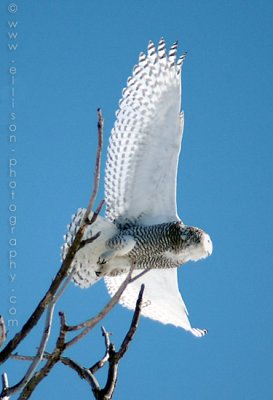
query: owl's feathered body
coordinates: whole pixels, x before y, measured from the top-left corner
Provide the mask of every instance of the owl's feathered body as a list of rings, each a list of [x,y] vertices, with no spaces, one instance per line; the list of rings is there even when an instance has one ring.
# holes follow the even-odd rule
[[[141,283],[145,283],[143,315],[164,323],[182,327],[197,336],[205,335],[206,330],[192,328],[188,319],[186,308],[178,288],[177,279],[177,268],[190,260],[196,261],[211,254],[212,244],[209,235],[200,229],[184,225],[177,214],[176,201],[176,177],[183,130],[184,114],[180,111],[181,103],[181,70],[185,54],[176,61],[177,43],[173,45],[167,55],[164,39],[160,40],[157,51],[150,41],[147,56],[141,53],[138,65],[134,68],[132,77],[128,78],[127,87],[123,92],[116,121],[110,137],[106,164],[105,183],[106,218],[98,217],[95,223],[86,229],[83,241],[101,231],[100,237],[92,243],[87,244],[78,251],[71,266],[75,268],[73,279],[80,287],[88,287],[103,276],[110,296],[117,291],[131,265],[135,267],[134,276],[142,271],[150,270],[139,279],[128,285],[121,298],[120,303],[130,309],[134,309]],[[74,217],[68,231],[63,249],[63,258],[80,225],[85,209],[80,209]]]
[[[188,261],[202,258],[207,256],[210,252],[210,241],[208,236],[204,232],[197,228],[186,226],[180,222],[171,222],[148,226],[134,224],[120,228],[117,234],[106,242],[106,247],[116,252],[123,251],[129,245],[127,256],[130,260],[130,264],[134,263],[136,269],[157,268],[176,268]],[[196,253],[197,248],[199,248],[199,252]]]

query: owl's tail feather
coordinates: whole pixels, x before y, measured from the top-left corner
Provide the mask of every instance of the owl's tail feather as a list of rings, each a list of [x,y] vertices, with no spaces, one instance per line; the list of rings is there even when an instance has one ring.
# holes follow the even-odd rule
[[[102,267],[98,262],[100,255],[106,251],[105,242],[116,234],[117,230],[116,226],[99,215],[94,223],[86,228],[82,240],[83,245],[77,252],[71,265],[71,269],[75,270],[73,277],[74,283],[82,288],[87,288],[89,287],[98,281],[104,276]],[[62,261],[65,257],[68,250],[71,245],[82,222],[86,209],[81,208],[72,216],[72,220],[64,237],[64,244],[61,249],[61,253]],[[95,236],[99,236],[93,241],[89,243],[87,241]],[[89,216],[89,220],[94,215],[92,211]]]

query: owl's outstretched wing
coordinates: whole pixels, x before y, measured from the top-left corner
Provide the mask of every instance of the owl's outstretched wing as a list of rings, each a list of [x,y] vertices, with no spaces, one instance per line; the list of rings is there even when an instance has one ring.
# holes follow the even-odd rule
[[[143,298],[143,304],[141,314],[146,317],[160,322],[164,324],[171,324],[189,331],[193,334],[198,337],[204,336],[208,331],[196,328],[192,328],[188,318],[188,312],[178,288],[177,273],[177,269],[151,269],[138,279],[129,284],[125,290],[120,300],[120,304],[129,309],[134,310],[142,282],[145,286]],[[105,282],[110,295],[113,296],[116,292],[125,278],[124,274],[114,277],[106,277]],[[136,276],[144,270],[135,270],[132,276]]]
[[[124,221],[138,218],[138,222],[146,225],[177,220],[176,193],[176,184],[177,170],[183,130],[183,114],[180,110],[181,106],[181,70],[185,54],[176,61],[177,43],[173,44],[168,54],[165,47],[165,41],[161,38],[157,51],[153,43],[149,43],[147,57],[141,52],[138,64],[134,68],[132,76],[129,78],[120,103],[115,124],[111,134],[108,150],[106,167],[105,188],[106,214],[110,220]]]

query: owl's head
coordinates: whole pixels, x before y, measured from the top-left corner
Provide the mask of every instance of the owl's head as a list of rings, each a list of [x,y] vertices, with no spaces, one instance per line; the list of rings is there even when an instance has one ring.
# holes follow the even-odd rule
[[[185,262],[190,260],[195,261],[205,258],[212,254],[213,247],[212,242],[209,235],[205,232],[199,228],[182,225],[180,227],[180,244],[183,254],[185,254]]]

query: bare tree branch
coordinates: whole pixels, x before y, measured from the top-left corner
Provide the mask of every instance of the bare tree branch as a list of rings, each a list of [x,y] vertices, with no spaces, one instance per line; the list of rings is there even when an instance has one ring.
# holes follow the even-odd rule
[[[28,399],[34,389],[48,373],[58,361],[74,370],[80,377],[82,379],[86,380],[90,386],[96,400],[110,400],[113,395],[117,380],[118,367],[119,362],[126,352],[130,343],[133,339],[135,333],[137,329],[141,312],[141,307],[144,289],[144,285],[142,285],[139,294],[136,304],[136,306],[130,327],[118,351],[115,351],[115,346],[110,340],[110,333],[106,331],[104,327],[102,327],[102,335],[104,336],[105,344],[105,355],[91,367],[89,368],[84,367],[70,358],[61,356],[63,352],[66,348],[66,344],[64,340],[67,330],[67,326],[64,319],[64,315],[62,313],[63,318],[61,324],[61,331],[63,335],[63,341],[59,341],[60,337],[59,337],[54,351],[50,354],[45,354],[43,358],[47,360],[46,365],[38,372],[34,375],[25,388],[18,400]],[[107,362],[109,363],[107,380],[104,388],[101,389],[98,381],[94,375],[95,372],[104,367]],[[16,355],[11,355],[14,359],[32,361],[35,357]]]
[[[118,368],[119,364],[116,360],[116,354],[115,347],[113,343],[110,344],[109,355],[109,363],[108,374],[106,384],[104,388],[100,391],[100,395],[98,398],[101,400],[108,400],[112,398],[116,386],[118,374]]]
[[[87,380],[91,385],[92,382],[92,387],[99,391],[99,384],[92,371],[91,368],[85,368],[80,365],[76,362],[70,358],[68,357],[61,356],[60,358],[60,362],[76,371],[82,380],[83,379]],[[14,354],[9,358],[22,361],[33,361],[35,357],[33,356],[32,356]],[[45,353],[43,357],[44,360],[49,360],[51,357],[51,353]]]
[[[81,241],[79,248],[81,249],[82,248],[88,244],[90,244],[94,242],[100,235],[100,232],[97,232],[95,235],[87,239]]]
[[[42,360],[44,355],[44,353],[48,339],[50,335],[52,322],[53,312],[55,305],[54,303],[51,303],[48,308],[47,311],[47,315],[46,319],[45,326],[39,347],[38,348],[36,356],[34,356],[32,362],[26,372],[23,378],[15,385],[11,387],[7,391],[9,395],[14,394],[20,391],[29,381]]]
[[[109,332],[106,331],[104,327],[102,327],[102,335],[103,335],[105,339],[105,343],[106,351],[104,357],[100,360],[98,361],[91,367],[89,369],[93,374],[98,370],[104,366],[109,359],[110,338],[110,336]]]
[[[102,114],[101,109],[97,109],[98,123],[98,142],[96,158],[95,170],[94,179],[93,191],[86,211],[85,218],[86,219],[88,219],[88,217],[93,208],[96,198],[99,186],[100,177],[101,161],[101,157],[103,145],[103,134],[104,120]]]
[[[142,284],[136,304],[136,305],[132,321],[130,328],[125,337],[118,352],[117,351],[116,357],[118,361],[122,358],[128,349],[130,342],[132,341],[138,327],[139,322],[141,313],[142,302],[144,290],[145,288],[144,284]]]
[[[10,340],[6,346],[0,353],[0,364],[7,360],[10,355],[15,349],[18,345],[27,335],[33,328],[37,323],[41,317],[47,307],[51,302],[54,295],[57,291],[67,272],[73,260],[75,254],[79,246],[80,241],[84,232],[80,229],[77,234],[73,243],[69,249],[65,259],[63,262],[61,267],[47,292],[39,303],[34,311],[18,333]]]
[[[139,273],[135,276],[132,278],[131,279],[129,283],[131,283],[138,279],[150,271],[150,269],[148,268]]]
[[[32,377],[24,388],[18,399],[19,400],[25,400],[29,398],[39,383],[47,376],[50,371],[54,366],[60,359],[61,355],[65,349],[65,337],[66,333],[65,328],[66,324],[65,321],[65,317],[63,313],[59,313],[60,317],[60,332],[56,344],[54,351],[52,352],[45,365],[38,371]]]
[[[128,349],[129,345],[132,340],[137,329],[140,317],[142,301],[144,289],[144,285],[141,285],[141,287],[137,301],[132,321],[129,329],[118,351],[116,353],[114,344],[110,340],[110,334],[102,327],[102,331],[105,341],[106,352],[103,358],[97,362],[91,367],[88,369],[81,366],[70,359],[63,357],[61,358],[61,362],[66,365],[75,370],[81,378],[86,380],[91,386],[94,395],[97,400],[110,400],[112,397],[116,386],[119,362]],[[108,360],[109,366],[107,380],[104,388],[100,389],[100,385],[94,376],[94,373],[105,365]]]
[[[68,285],[71,281],[74,271],[72,270],[67,278],[66,278],[57,294],[53,297],[52,301],[48,307],[47,310],[45,325],[41,341],[36,354],[24,377],[22,378],[20,382],[9,389],[9,394],[13,394],[21,390],[29,381],[35,371],[38,367],[40,363],[43,359],[46,347],[51,331],[52,322],[55,305],[65,290]]]
[[[110,342],[109,353],[109,365],[107,381],[105,387],[100,392],[101,397],[98,399],[105,400],[109,400],[112,398],[115,388],[117,380],[118,368],[119,362],[126,352],[130,343],[133,339],[135,333],[137,329],[140,317],[141,311],[141,307],[144,289],[144,285],[142,284],[136,304],[136,306],[133,317],[131,325],[121,345],[120,349],[116,353],[114,345]]]
[[[69,248],[66,256],[59,270],[46,293],[20,331],[11,339],[0,353],[0,364],[6,361],[19,344],[35,326],[43,314],[45,310],[52,301],[53,297],[56,293],[60,286],[70,267],[76,252],[79,249],[81,240],[83,236],[86,226],[89,224],[88,217],[93,207],[97,195],[100,176],[100,169],[102,149],[103,125],[103,119],[101,110],[98,110],[98,144],[96,160],[96,164],[94,182],[94,187],[91,196],[84,218],[83,222],[77,233],[73,242]]]
[[[99,384],[96,378],[90,370],[90,369],[82,367],[82,366],[69,358],[65,357],[61,357],[60,361],[65,365],[70,367],[71,368],[75,371],[76,371],[80,378],[86,380],[89,384],[90,385],[93,392],[97,392],[101,389],[100,388]]]

